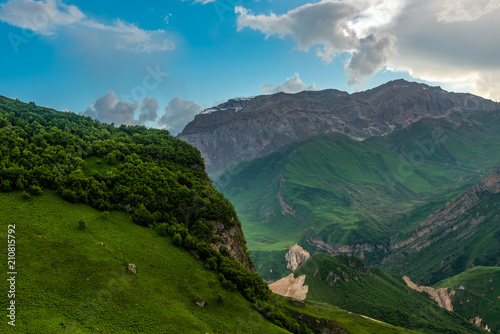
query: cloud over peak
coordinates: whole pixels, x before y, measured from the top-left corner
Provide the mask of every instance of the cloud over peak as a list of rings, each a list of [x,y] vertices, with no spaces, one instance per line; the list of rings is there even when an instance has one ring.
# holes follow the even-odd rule
[[[309,86],[306,86],[299,77],[299,73],[295,73],[295,77],[287,78],[283,83],[276,86],[273,84],[262,84],[261,89],[264,94],[272,94],[280,92],[289,93],[297,93],[306,90],[313,91],[319,89],[315,87],[315,83]]]

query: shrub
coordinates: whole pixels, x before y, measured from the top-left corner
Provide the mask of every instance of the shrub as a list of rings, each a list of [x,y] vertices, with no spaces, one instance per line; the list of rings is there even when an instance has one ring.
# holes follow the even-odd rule
[[[179,246],[183,245],[182,244],[182,240],[183,242],[181,235],[179,233],[175,233],[173,237],[173,241],[174,245]]]
[[[68,189],[64,189],[62,192],[61,196],[66,200],[73,203],[77,202],[77,197],[76,193]]]
[[[82,218],[78,222],[78,228],[81,230],[85,230],[87,229],[87,225],[86,220]]]
[[[39,195],[43,194],[43,190],[40,186],[34,185],[30,186],[30,190],[29,188],[31,194],[35,196],[39,196]]]

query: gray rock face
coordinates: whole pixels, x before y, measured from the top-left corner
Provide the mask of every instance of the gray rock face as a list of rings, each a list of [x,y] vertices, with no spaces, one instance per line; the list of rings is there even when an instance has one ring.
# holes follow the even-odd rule
[[[237,261],[250,271],[255,272],[255,268],[251,260],[245,252],[245,247],[246,242],[244,238],[243,233],[240,225],[236,225],[227,229],[221,222],[216,222],[214,230],[214,235],[219,238],[217,242],[211,245],[213,248],[220,252],[223,246],[229,251],[230,258]]]
[[[500,104],[469,94],[450,93],[437,87],[397,80],[364,92],[352,94],[332,89],[320,91],[306,91],[295,94],[280,93],[245,99],[234,99],[205,111],[188,124],[178,137],[186,141],[199,149],[205,159],[207,172],[214,172],[222,170],[243,161],[269,154],[285,145],[325,133],[343,133],[355,139],[361,140],[369,137],[388,133],[398,126],[404,127],[425,117],[443,117],[461,110],[491,110],[500,109]]]

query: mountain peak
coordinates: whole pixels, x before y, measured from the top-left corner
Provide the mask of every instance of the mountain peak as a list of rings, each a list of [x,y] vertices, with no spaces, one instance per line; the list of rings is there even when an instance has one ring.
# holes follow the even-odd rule
[[[269,154],[285,145],[325,133],[343,133],[356,140],[360,140],[389,133],[397,126],[406,127],[423,118],[442,118],[461,110],[491,110],[500,109],[500,104],[471,94],[462,94],[446,92],[439,87],[434,87],[401,79],[392,81],[370,90],[352,94],[333,89],[317,91],[305,91],[294,94],[282,93],[245,98],[232,99],[215,107],[206,110],[186,126],[178,137],[196,147],[200,150],[205,160],[208,173],[220,171],[237,163]]]

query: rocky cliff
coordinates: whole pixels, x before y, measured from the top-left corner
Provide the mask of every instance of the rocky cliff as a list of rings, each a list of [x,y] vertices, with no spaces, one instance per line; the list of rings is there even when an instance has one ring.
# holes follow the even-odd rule
[[[291,246],[285,257],[287,261],[287,268],[293,271],[296,269],[310,257],[310,253],[303,249],[300,245],[296,244],[292,246]]]
[[[237,261],[245,267],[251,271],[255,272],[255,268],[253,263],[250,257],[247,252],[246,247],[246,241],[243,235],[243,232],[240,225],[236,225],[228,228],[219,222],[216,222],[214,229],[214,235],[218,238],[217,242],[213,243],[212,246],[215,249],[220,252],[222,248],[226,248],[229,252],[230,258]]]
[[[469,94],[450,93],[438,87],[398,80],[367,91],[351,94],[341,91],[331,89],[320,91],[305,91],[295,94],[280,93],[243,99],[234,99],[215,107],[205,110],[184,128],[179,137],[196,147],[200,150],[205,160],[207,172],[215,172],[249,159],[266,155],[285,145],[325,133],[343,133],[359,140],[388,133],[398,126],[404,127],[426,117],[442,117],[461,110],[489,110],[500,109],[500,104]]]
[[[425,286],[419,286],[412,282],[408,276],[404,276],[403,279],[408,286],[414,290],[421,292],[425,292],[428,293],[430,297],[436,301],[440,307],[444,308],[449,311],[453,311],[453,307],[452,303],[451,298],[455,293],[454,289],[449,289],[443,288],[435,289],[431,287]]]

